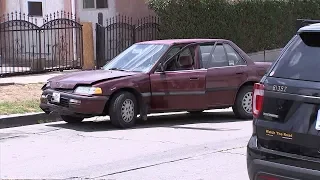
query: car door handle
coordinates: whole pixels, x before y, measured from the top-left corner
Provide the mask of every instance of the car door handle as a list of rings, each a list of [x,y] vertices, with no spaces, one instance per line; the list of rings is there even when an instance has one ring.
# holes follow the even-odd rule
[[[240,75],[244,74],[244,72],[238,72],[235,74]]]
[[[199,77],[190,77],[190,80],[199,80]]]

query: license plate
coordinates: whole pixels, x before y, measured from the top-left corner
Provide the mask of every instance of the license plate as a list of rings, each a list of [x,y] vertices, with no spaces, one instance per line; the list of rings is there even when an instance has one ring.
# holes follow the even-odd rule
[[[317,115],[316,123],[315,128],[316,130],[320,130],[320,110],[319,108]]]
[[[52,100],[51,101],[55,103],[60,103],[60,93],[53,92],[55,93],[52,94]]]

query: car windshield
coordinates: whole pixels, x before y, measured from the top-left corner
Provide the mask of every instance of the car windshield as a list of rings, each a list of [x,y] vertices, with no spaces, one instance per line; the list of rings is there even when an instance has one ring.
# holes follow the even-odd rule
[[[320,33],[303,33],[300,35],[295,36],[291,44],[286,51],[280,58],[274,69],[271,71],[269,76],[281,78],[300,80],[309,81],[315,81],[320,82],[320,70],[319,72],[320,66]]]
[[[121,53],[117,56],[111,61],[103,67],[103,69],[108,70],[134,71],[137,72],[147,72],[151,70],[154,65],[159,59],[167,50],[169,46],[168,45],[154,44],[134,44]]]

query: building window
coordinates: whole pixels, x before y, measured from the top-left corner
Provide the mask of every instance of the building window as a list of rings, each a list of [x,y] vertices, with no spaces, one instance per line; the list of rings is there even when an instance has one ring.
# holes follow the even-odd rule
[[[28,2],[28,12],[30,16],[43,16],[42,3],[43,2]]]
[[[83,0],[83,8],[86,9],[97,9],[108,8],[108,0]]]
[[[96,7],[97,9],[104,8],[108,8],[108,0],[96,0]]]
[[[95,8],[94,0],[83,0],[83,8],[86,9],[91,8]]]

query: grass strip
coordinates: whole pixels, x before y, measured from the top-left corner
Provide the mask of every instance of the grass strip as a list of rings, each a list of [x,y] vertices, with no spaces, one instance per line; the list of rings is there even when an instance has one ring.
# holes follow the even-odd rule
[[[39,112],[43,111],[39,108],[39,100],[35,99],[33,100],[20,101],[8,102],[0,102],[0,115],[20,114],[31,113],[35,112]]]

